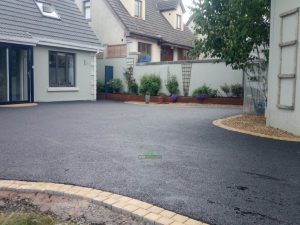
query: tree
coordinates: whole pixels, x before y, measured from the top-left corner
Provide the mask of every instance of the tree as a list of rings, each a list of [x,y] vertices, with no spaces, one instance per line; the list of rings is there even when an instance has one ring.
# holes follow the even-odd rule
[[[270,0],[194,0],[193,16],[193,20],[195,24],[195,30],[196,34],[200,34],[203,38],[195,41],[195,47],[190,54],[195,57],[199,56],[201,54],[225,61],[226,65],[231,65],[233,69],[242,69],[244,70],[250,66],[252,61],[259,59],[261,60],[268,61],[269,36],[270,22]]]

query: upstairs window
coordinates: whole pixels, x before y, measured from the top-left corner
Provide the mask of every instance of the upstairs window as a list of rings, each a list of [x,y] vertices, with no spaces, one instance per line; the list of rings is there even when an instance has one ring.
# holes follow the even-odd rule
[[[135,0],[135,17],[142,18],[142,1],[140,0]]]
[[[178,29],[182,29],[182,16],[177,14],[177,20],[176,24],[177,22],[176,28]]]
[[[90,0],[87,0],[83,2],[83,5],[84,15],[87,20],[91,20],[91,4]]]
[[[50,4],[42,1],[36,1],[36,5],[37,5],[40,11],[43,16],[52,18],[56,19],[60,19],[60,18],[54,7]]]

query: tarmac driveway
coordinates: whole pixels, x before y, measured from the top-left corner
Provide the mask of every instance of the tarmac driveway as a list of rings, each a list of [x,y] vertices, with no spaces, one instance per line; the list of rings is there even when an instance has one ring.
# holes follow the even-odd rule
[[[218,225],[261,225],[296,224],[300,223],[300,144],[269,140],[230,132],[213,126],[212,120],[242,112],[238,109],[222,108],[178,108],[139,106],[112,102],[84,103],[61,103],[41,104],[37,107],[10,109],[0,108],[0,178],[36,181],[48,181],[73,184],[98,188],[133,197],[188,216]],[[150,150],[163,157],[160,159],[140,159]]]

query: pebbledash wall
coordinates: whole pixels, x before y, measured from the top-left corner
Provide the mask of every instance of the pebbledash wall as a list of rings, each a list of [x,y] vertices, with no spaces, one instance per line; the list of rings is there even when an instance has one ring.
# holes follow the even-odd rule
[[[69,101],[88,100],[96,100],[96,58],[94,52],[81,51],[68,49],[49,47],[38,47],[34,47],[34,94],[36,103],[37,102]],[[75,53],[75,87],[57,88],[49,88],[49,51],[54,51],[71,53]]]
[[[272,0],[271,12],[270,59],[268,81],[268,104],[266,114],[267,120],[267,124],[273,127],[282,129],[295,134],[300,135],[300,81],[299,77],[300,63],[300,49],[297,44],[282,48],[282,56],[281,58],[280,43],[286,43],[297,40],[299,45],[299,15],[300,0]],[[295,78],[283,79],[279,79],[279,74],[295,75]],[[281,41],[281,20],[283,20],[283,36]],[[280,63],[283,66],[280,68]]]
[[[199,60],[195,61],[191,61],[165,62],[144,64],[139,64],[135,65],[134,70],[134,77],[139,84],[141,79],[143,75],[153,73],[160,75],[162,81],[162,85],[161,92],[169,94],[165,86],[169,74],[176,75],[179,85],[180,94],[183,95],[184,94],[183,87],[182,64],[190,63],[192,66],[191,73],[191,77],[189,91],[189,95],[191,96],[193,91],[198,87],[204,84],[208,85],[215,89],[219,89],[222,94],[220,87],[226,83],[229,85],[236,84],[242,84],[243,78],[243,72],[240,70],[234,70],[230,67],[225,65],[225,63],[217,63],[216,64],[217,60]],[[114,78],[118,78],[122,79],[125,87],[126,81],[123,74],[125,70],[126,66],[126,58],[117,58],[113,59],[98,59],[98,80],[105,82],[105,66],[113,66],[114,70]]]

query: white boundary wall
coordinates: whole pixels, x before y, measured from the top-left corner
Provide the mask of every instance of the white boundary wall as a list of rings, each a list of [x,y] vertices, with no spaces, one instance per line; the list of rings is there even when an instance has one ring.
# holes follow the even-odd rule
[[[204,84],[208,85],[213,88],[220,90],[221,93],[220,87],[226,83],[229,85],[236,84],[242,84],[243,76],[243,72],[240,70],[232,70],[231,67],[225,65],[225,63],[214,63],[214,60],[203,60],[199,61],[189,61],[192,65],[190,86],[189,91],[189,95],[192,95],[192,93],[195,89]],[[183,89],[182,66],[182,62],[174,62],[176,63],[164,64],[157,64],[141,65],[137,65],[134,70],[134,75],[138,82],[144,74],[154,73],[159,74],[162,80],[162,86],[161,93],[169,94],[165,86],[169,73],[172,75],[176,75],[179,85],[180,94],[183,95],[184,94]]]
[[[160,92],[167,94],[169,94],[165,86],[167,79],[169,73],[176,76],[179,83],[180,95],[184,94],[183,90],[182,67],[182,63],[191,63],[192,65],[191,78],[189,91],[189,95],[192,95],[192,92],[198,87],[204,84],[208,85],[215,89],[219,89],[222,94],[220,87],[226,83],[229,85],[236,84],[242,84],[243,76],[243,72],[240,70],[233,70],[230,66],[226,66],[225,63],[216,63],[215,64],[216,60],[202,60],[198,61],[174,62],[165,63],[163,62],[159,63],[141,64],[137,64],[134,68],[134,77],[139,85],[141,79],[143,75],[153,73],[160,75],[162,82],[162,87]],[[126,58],[112,58],[108,59],[98,59],[98,80],[104,82],[105,78],[105,66],[114,66],[114,78],[119,78],[123,80],[125,86],[126,82],[123,74],[126,67]]]

